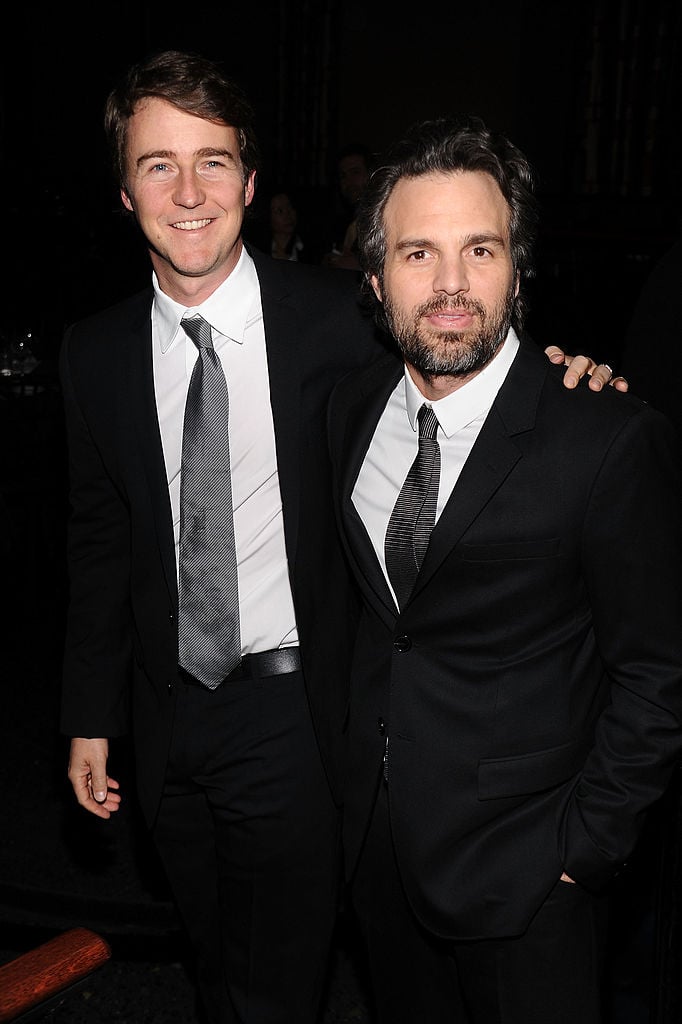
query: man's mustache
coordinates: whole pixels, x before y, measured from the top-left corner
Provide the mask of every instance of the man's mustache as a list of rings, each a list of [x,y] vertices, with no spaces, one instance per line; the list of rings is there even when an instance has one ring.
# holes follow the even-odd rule
[[[459,311],[478,314],[481,317],[485,317],[485,307],[476,300],[463,296],[460,297],[444,299],[435,298],[423,304],[417,308],[417,316],[420,317],[438,313],[455,313]]]

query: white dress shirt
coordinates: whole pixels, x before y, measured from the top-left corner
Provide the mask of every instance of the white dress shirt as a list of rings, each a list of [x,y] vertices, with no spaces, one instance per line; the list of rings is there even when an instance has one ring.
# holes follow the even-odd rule
[[[352,500],[365,526],[392,592],[386,569],[384,542],[388,523],[399,492],[418,450],[417,412],[423,403],[431,405],[439,423],[437,437],[441,454],[441,470],[436,515],[437,521],[452,491],[497,394],[507,374],[519,346],[517,335],[510,329],[507,338],[491,362],[478,374],[459,389],[435,402],[427,401],[416,386],[407,368],[390,397],[380,418],[353,490]]]
[[[203,304],[187,309],[162,292],[153,274],[152,339],[155,393],[171,504],[177,562],[180,522],[180,478],[183,416],[190,377],[199,352],[179,324],[184,314],[201,314],[212,326],[214,348],[225,372],[229,396],[229,443],[238,573],[242,654],[292,645],[298,642],[285,548],[282,507],[277,466],[260,288],[253,261],[244,248],[235,269]]]

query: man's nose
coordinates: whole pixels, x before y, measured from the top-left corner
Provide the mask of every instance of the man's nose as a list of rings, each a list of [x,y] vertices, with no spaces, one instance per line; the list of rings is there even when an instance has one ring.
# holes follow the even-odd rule
[[[448,257],[441,256],[438,261],[433,281],[433,288],[435,292],[444,292],[450,295],[469,290],[469,284],[466,264],[460,256]]]
[[[175,203],[180,206],[193,208],[202,204],[205,200],[205,191],[200,179],[194,171],[181,171],[177,180],[173,198]]]

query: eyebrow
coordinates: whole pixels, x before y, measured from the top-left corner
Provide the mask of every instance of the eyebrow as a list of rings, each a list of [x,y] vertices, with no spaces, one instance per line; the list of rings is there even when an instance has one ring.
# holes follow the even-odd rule
[[[464,247],[495,243],[504,249],[507,245],[507,240],[502,236],[496,233],[482,233],[467,236],[464,240]]]

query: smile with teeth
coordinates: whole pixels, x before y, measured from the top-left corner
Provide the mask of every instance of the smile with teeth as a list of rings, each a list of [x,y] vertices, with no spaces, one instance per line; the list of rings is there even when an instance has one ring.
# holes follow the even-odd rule
[[[171,227],[184,231],[196,230],[207,226],[212,222],[212,218],[202,218],[204,219],[179,222],[173,223]]]

